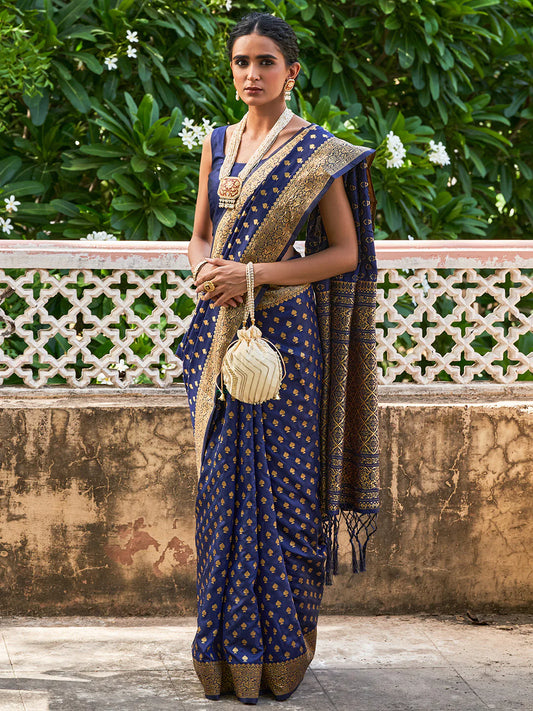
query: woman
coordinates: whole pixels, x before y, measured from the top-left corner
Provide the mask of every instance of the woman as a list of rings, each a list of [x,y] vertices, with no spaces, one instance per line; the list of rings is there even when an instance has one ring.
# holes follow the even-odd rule
[[[191,324],[177,351],[184,364],[184,377],[193,423],[199,475],[196,511],[198,629],[192,647],[194,665],[209,700],[231,691],[244,703],[256,704],[259,693],[270,690],[279,701],[289,697],[301,681],[314,654],[317,619],[324,586],[337,571],[337,536],[340,513],[348,523],[355,571],[364,569],[364,551],[378,508],[374,316],[376,268],[373,246],[374,197],[368,168],[375,151],[347,143],[286,110],[286,97],[300,70],[296,38],[288,23],[269,14],[251,13],[235,26],[227,42],[236,93],[248,106],[248,114],[238,125],[217,128],[204,141],[194,228],[188,252],[199,299]],[[247,261],[254,263],[256,324],[282,354],[286,370],[279,397],[257,405],[241,403],[225,392],[220,377],[221,362],[243,319]],[[307,219],[306,257],[295,252],[293,243]]]

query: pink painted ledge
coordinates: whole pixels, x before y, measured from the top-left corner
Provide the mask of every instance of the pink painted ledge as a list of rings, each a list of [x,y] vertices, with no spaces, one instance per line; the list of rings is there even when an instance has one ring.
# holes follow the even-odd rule
[[[188,242],[127,241],[17,240],[0,240],[0,268],[56,268],[173,269],[188,269],[187,250]],[[508,268],[513,267],[533,268],[533,240],[386,240],[376,242],[376,251],[378,266],[383,269],[450,268]],[[302,254],[304,242],[296,242],[296,247]]]

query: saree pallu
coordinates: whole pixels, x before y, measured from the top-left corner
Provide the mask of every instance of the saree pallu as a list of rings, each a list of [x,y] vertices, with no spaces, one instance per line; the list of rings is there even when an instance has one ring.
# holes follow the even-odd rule
[[[338,175],[343,175],[358,232],[360,255],[358,272],[314,284],[256,288],[256,321],[264,336],[280,349],[286,370],[279,398],[254,406],[234,400],[227,392],[219,398],[221,362],[242,321],[244,307],[215,307],[211,301],[200,301],[177,353],[184,363],[184,378],[193,422],[198,472],[196,523],[198,627],[192,646],[194,667],[209,699],[231,691],[244,703],[256,703],[259,693],[268,689],[280,700],[288,697],[300,683],[315,651],[317,622],[323,587],[337,570],[336,557],[339,513],[346,513],[356,568],[363,569],[366,540],[375,527],[372,516],[377,512],[376,438],[371,399],[356,385],[351,404],[357,407],[366,399],[357,416],[360,434],[346,438],[348,381],[353,366],[361,367],[359,353],[370,358],[357,378],[372,370],[372,319],[366,311],[372,307],[372,289],[363,288],[366,297],[358,298],[358,283],[372,276],[372,208],[367,161],[374,151],[341,141],[314,124],[298,133],[248,176],[234,210],[226,210],[216,229],[211,256],[245,262],[278,261],[296,239],[303,224],[309,218],[306,252],[312,253],[328,246],[318,211],[318,201]],[[367,328],[358,328],[361,315]],[[376,387],[367,381],[369,395]]]

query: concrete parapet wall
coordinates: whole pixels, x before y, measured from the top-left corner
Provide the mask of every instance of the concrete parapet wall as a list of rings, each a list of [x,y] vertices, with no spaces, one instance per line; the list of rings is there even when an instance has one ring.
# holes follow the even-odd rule
[[[83,392],[58,388],[34,391],[4,387],[0,408],[0,608],[1,614],[195,614],[194,513],[196,479],[192,433],[185,395],[181,388],[158,390],[143,388],[120,391],[96,388]],[[342,542],[341,573],[324,593],[323,612],[380,613],[422,611],[532,611],[533,605],[533,386],[525,383],[508,386],[481,385],[383,386],[380,392],[382,506],[378,530],[369,545],[366,573],[349,574],[347,539]]]

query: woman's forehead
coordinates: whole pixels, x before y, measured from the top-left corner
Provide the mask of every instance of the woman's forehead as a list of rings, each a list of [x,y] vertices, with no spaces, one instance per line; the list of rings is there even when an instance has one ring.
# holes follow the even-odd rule
[[[281,57],[282,53],[276,43],[270,38],[254,33],[242,36],[236,39],[233,45],[232,52],[233,58],[237,55],[253,58],[265,54],[276,57]]]

